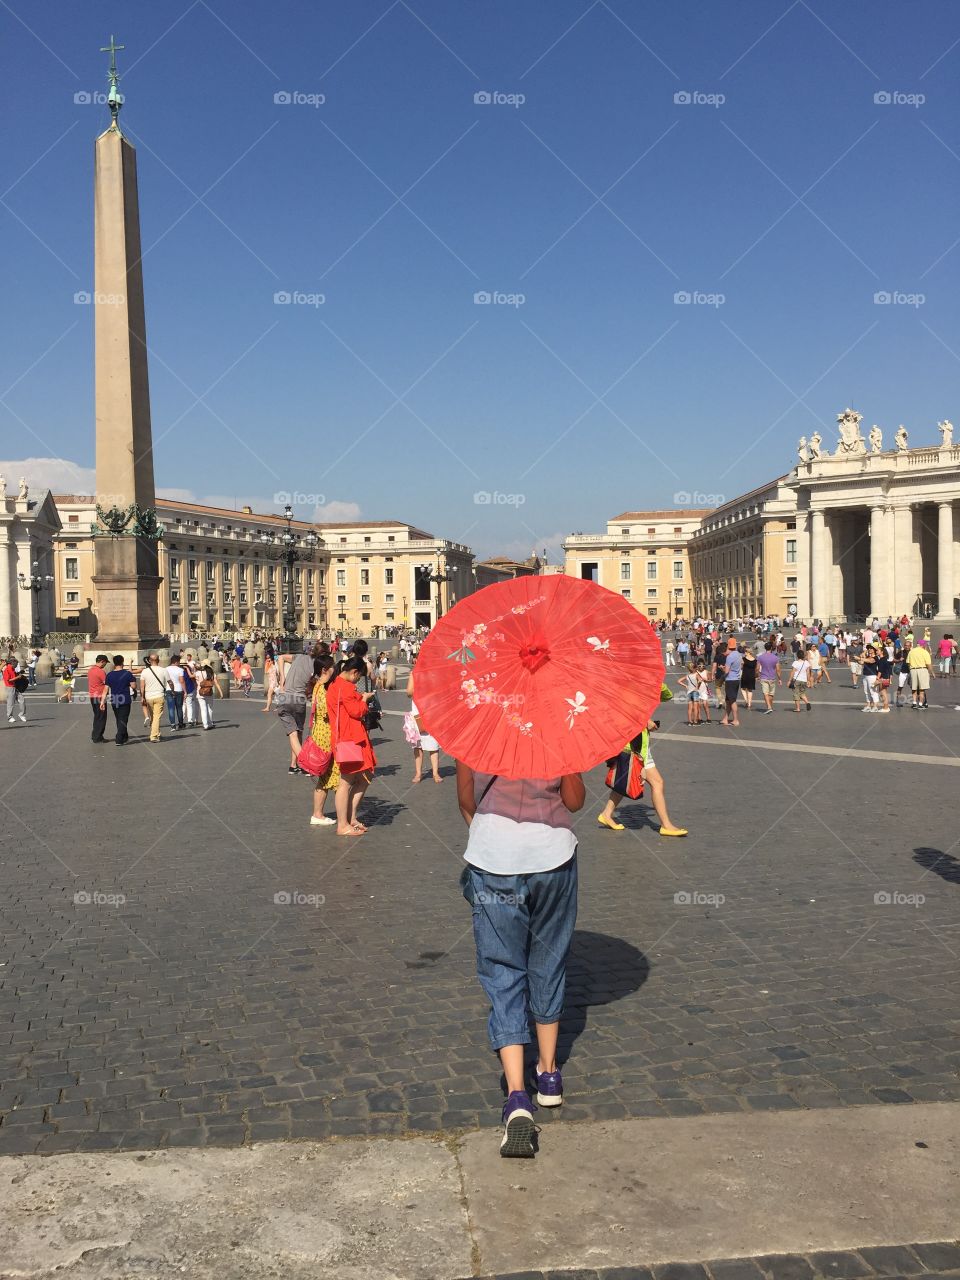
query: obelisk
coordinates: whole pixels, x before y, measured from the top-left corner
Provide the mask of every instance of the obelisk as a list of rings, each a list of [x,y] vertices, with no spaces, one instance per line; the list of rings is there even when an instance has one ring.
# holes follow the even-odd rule
[[[120,48],[111,35],[109,82],[110,126],[95,142],[95,263],[94,282],[97,523],[94,527],[95,554],[94,575],[98,629],[95,648],[111,653],[122,652],[129,659],[138,659],[144,650],[160,644],[158,539],[162,531],[156,518],[142,266],[135,150],[119,130],[119,112],[124,100],[118,90],[116,53]]]

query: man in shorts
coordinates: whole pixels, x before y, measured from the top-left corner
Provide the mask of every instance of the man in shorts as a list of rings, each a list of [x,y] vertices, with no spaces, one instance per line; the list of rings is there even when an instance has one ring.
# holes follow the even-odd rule
[[[314,676],[313,656],[301,653],[294,656],[287,654],[281,655],[278,664],[278,690],[274,699],[278,716],[290,746],[289,776],[303,773],[298,764],[298,756],[301,749],[307,711],[307,688]]]
[[[907,662],[910,673],[912,694],[913,698],[912,705],[914,709],[926,710],[928,706],[928,692],[931,680],[934,676],[931,654],[928,648],[921,645],[916,645],[910,648]]]
[[[739,727],[738,708],[738,700],[743,663],[743,656],[739,651],[736,639],[731,636],[727,642],[727,653],[718,660],[718,669],[723,671],[723,693],[725,709],[724,717],[720,721],[721,725],[728,725],[732,727]]]
[[[768,640],[765,646],[764,652],[759,655],[757,662],[760,678],[762,694],[766,705],[761,714],[772,714],[776,688],[782,684],[782,678],[780,662],[772,640]]]

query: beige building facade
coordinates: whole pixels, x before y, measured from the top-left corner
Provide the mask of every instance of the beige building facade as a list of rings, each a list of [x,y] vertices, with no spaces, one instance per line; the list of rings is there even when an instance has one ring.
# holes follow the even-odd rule
[[[693,589],[689,558],[689,543],[707,512],[702,509],[676,509],[626,512],[609,520],[605,534],[573,534],[564,540],[565,572],[569,575],[593,581],[620,594],[648,618],[690,617]]]
[[[705,514],[689,542],[690,571],[693,585],[691,618],[787,616],[791,605],[797,605],[800,587],[799,568],[802,558],[796,520],[796,494],[788,487],[786,475]]]
[[[798,602],[800,615],[835,620],[906,614],[951,622],[957,620],[960,589],[960,445],[953,444],[953,426],[947,419],[937,424],[940,445],[911,448],[906,428],[900,427],[886,446],[881,428],[873,426],[865,439],[859,427],[863,416],[849,408],[837,417],[839,439],[834,451],[826,451],[819,433],[798,446],[799,463],[788,483],[796,495],[799,544],[804,550],[798,566]]]
[[[394,627],[432,627],[437,615],[474,589],[472,552],[461,544],[439,539],[406,523],[389,521],[317,524],[293,519],[290,532],[299,537],[298,552],[302,558],[294,565],[294,613],[299,634],[333,631],[371,632]],[[173,638],[232,630],[282,633],[288,589],[286,564],[271,554],[288,525],[282,516],[255,512],[247,506],[239,511],[158,499],[157,515],[165,530],[160,545],[160,627]],[[95,499],[81,495],[59,495],[54,499],[61,526],[53,541],[55,622],[58,630],[97,634],[98,596],[93,582]],[[319,540],[314,548],[304,541],[310,533]]]
[[[8,641],[42,635],[54,629],[56,602],[54,587],[55,566],[54,541],[60,528],[60,519],[50,491],[42,491],[33,499],[25,481],[8,491],[6,478],[0,475],[0,640]]]

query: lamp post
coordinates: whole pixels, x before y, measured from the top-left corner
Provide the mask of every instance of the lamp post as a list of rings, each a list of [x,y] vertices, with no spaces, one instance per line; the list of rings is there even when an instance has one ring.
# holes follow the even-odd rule
[[[442,585],[452,580],[454,576],[449,570],[445,572],[441,570],[440,559],[438,553],[437,568],[436,573],[431,573],[427,575],[429,581],[437,586],[436,621],[439,622],[442,616],[443,611],[442,606]]]
[[[674,588],[675,604],[675,615],[681,614],[681,600],[683,592],[683,588],[679,586]]]
[[[294,566],[297,562],[310,559],[321,541],[312,530],[303,536],[292,529],[293,513],[292,508],[288,503],[284,508],[285,529],[278,533],[262,533],[259,538],[266,556],[285,565],[287,574],[286,591],[284,601],[284,627],[288,649],[297,633],[297,624],[294,581]]]
[[[722,585],[717,587],[715,594],[715,602],[717,613],[717,621],[720,621],[721,617],[721,612],[723,608],[725,595],[724,589]]]
[[[39,565],[37,561],[33,561],[29,577],[22,572],[17,575],[19,585],[22,590],[31,591],[31,641],[36,642],[39,637],[39,594],[42,590],[50,588],[54,581],[54,577],[50,575],[40,575],[39,570]]]

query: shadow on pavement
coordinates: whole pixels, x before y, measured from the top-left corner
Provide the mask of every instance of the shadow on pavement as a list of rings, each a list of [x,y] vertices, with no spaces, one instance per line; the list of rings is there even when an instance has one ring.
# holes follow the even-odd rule
[[[568,960],[565,1011],[561,1019],[559,1038],[559,1060],[561,1064],[568,1058],[573,1045],[587,1025],[589,1008],[609,1004],[630,995],[641,987],[649,976],[650,964],[645,954],[632,944],[621,938],[588,931],[575,930]]]
[[[928,847],[919,847],[914,849],[913,859],[921,866],[937,875],[949,883],[960,885],[960,860],[953,855],[937,849]]]

